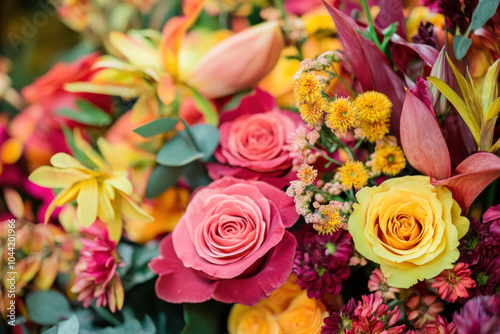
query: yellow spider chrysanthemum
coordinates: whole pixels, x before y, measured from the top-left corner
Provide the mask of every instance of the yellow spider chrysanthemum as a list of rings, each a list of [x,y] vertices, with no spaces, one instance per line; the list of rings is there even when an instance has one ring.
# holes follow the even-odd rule
[[[401,148],[397,146],[393,146],[388,144],[384,144],[379,148],[375,151],[375,157],[374,155],[372,170],[376,172],[381,172],[387,175],[395,176],[401,172],[405,168],[406,164],[406,160],[403,152]]]
[[[389,127],[388,120],[383,120],[375,122],[360,121],[360,127],[362,135],[365,138],[370,142],[375,142],[378,140],[382,139],[385,135],[389,133]]]
[[[357,108],[360,119],[369,122],[387,121],[390,117],[392,108],[392,104],[390,100],[384,94],[374,91],[371,91],[360,94],[353,103],[356,108]]]
[[[359,189],[367,185],[369,177],[368,171],[365,167],[363,163],[359,161],[352,162],[348,162],[338,169],[338,174],[339,180],[343,189],[346,190],[353,189],[351,188]]]
[[[305,122],[311,124],[316,124],[323,116],[323,111],[327,108],[328,104],[327,100],[321,97],[317,100],[311,103],[303,104],[299,106],[300,115]]]
[[[311,72],[302,72],[295,81],[293,90],[297,105],[304,104],[313,103],[322,98],[321,91],[322,93],[322,86],[317,77]]]
[[[297,176],[301,182],[302,181],[305,185],[309,185],[313,183],[318,174],[317,170],[316,170],[311,166],[307,165],[303,165],[298,171]]]
[[[349,99],[345,98],[338,98],[334,101],[329,103],[329,105],[326,111],[325,123],[337,136],[342,137],[346,135],[347,131],[351,128],[358,126],[359,123],[357,117],[357,110]]]
[[[121,158],[113,156],[115,152],[104,138],[99,138],[98,145],[103,157],[98,153],[76,132],[75,141],[80,150],[92,164],[92,168],[83,164],[73,157],[65,153],[57,153],[51,159],[52,166],[42,166],[35,170],[29,177],[30,181],[42,187],[62,189],[50,204],[45,216],[46,223],[56,206],[60,207],[77,200],[77,218],[85,227],[89,227],[98,218],[107,224],[110,238],[115,241],[120,239],[122,232],[122,216],[141,221],[153,221],[152,217],[139,208],[129,197],[132,193],[132,185],[127,176],[126,168],[116,164]]]
[[[314,224],[313,226],[316,231],[321,235],[327,234],[331,235],[342,227],[343,221],[339,208],[337,208],[331,205],[322,205],[319,210],[323,219],[322,224]]]

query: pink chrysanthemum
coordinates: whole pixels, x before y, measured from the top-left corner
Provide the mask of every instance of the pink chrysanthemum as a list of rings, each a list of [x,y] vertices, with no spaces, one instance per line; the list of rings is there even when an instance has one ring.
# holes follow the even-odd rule
[[[468,289],[476,287],[476,282],[470,277],[471,271],[466,263],[458,262],[453,269],[444,270],[441,274],[437,276],[432,284],[432,287],[438,289],[438,294],[441,299],[451,302],[455,302],[459,298],[465,298],[469,297]]]
[[[486,296],[484,297],[477,297],[469,300],[462,308],[459,313],[453,314],[453,320],[457,326],[457,334],[496,334],[500,332],[500,297],[496,296]]]
[[[456,324],[452,322],[450,323],[444,318],[439,315],[435,321],[426,323],[422,332],[422,333],[429,334],[455,334],[457,330],[457,328]]]
[[[354,312],[354,317],[352,325],[352,331],[347,333],[371,333],[376,334],[380,333],[389,334],[395,334],[402,333],[406,327],[405,325],[395,326],[395,325],[401,316],[397,307],[390,311],[388,309],[388,305],[384,304],[383,298],[374,294],[362,295],[362,301],[358,301],[358,305]]]
[[[406,304],[406,311],[408,320],[410,321],[415,328],[420,329],[428,322],[432,322],[435,321],[438,315],[444,308],[443,304],[437,300],[437,295],[428,295],[422,296],[418,294],[415,294],[409,298]]]
[[[381,296],[387,300],[392,300],[396,298],[396,293],[400,292],[399,288],[389,286],[387,283],[387,278],[385,277],[380,269],[376,268],[372,273],[369,279],[368,284],[368,288],[370,292],[375,292],[375,296]]]
[[[96,301],[97,307],[106,306],[113,312],[122,308],[124,299],[124,292],[122,283],[120,278],[116,271],[118,267],[123,265],[116,250],[116,243],[108,238],[107,233],[104,231],[93,240],[85,238],[81,239],[83,245],[80,251],[80,257],[75,269],[75,282],[71,290],[74,293],[78,294],[77,300],[83,301],[83,307],[88,307],[92,301]]]

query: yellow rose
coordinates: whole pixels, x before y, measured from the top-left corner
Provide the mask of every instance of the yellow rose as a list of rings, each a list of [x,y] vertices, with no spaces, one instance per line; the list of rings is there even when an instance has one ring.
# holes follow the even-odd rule
[[[307,297],[307,292],[304,290],[292,300],[287,310],[278,316],[278,324],[284,334],[318,334],[321,332],[321,328],[323,324],[323,320],[328,314],[324,305],[321,301],[316,299]]]
[[[239,304],[235,304],[231,310],[228,320],[228,330],[230,334],[280,334],[280,329],[273,315],[266,307],[252,306],[252,307]]]
[[[349,231],[353,238],[357,250],[365,257],[379,264],[382,271],[388,279],[388,284],[395,287],[408,288],[421,280],[434,277],[442,271],[453,267],[452,263],[458,259],[459,255],[458,247],[459,241],[466,233],[469,227],[469,222],[467,218],[460,216],[461,210],[456,201],[452,197],[452,193],[444,186],[431,186],[429,177],[423,176],[408,176],[387,180],[377,187],[361,189],[356,195],[359,204],[353,204],[353,212],[349,220]]]

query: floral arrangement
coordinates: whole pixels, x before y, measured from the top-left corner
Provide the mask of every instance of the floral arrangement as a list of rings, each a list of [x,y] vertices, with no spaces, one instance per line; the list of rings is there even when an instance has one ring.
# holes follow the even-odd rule
[[[7,34],[13,50],[0,56],[0,248],[2,333],[10,330],[14,333],[320,333],[495,334],[500,328],[500,198],[497,187],[500,170],[499,78],[500,66],[500,1],[278,0],[216,0],[122,1],[62,0],[56,3],[40,1],[31,21],[24,16],[24,26]],[[23,73],[22,55],[30,53],[28,32],[42,30],[41,17],[50,18],[80,41],[40,75]]]

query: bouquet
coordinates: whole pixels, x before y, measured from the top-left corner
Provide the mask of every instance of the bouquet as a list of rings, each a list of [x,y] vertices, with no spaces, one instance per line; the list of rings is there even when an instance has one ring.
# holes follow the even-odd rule
[[[277,333],[388,333],[495,334],[500,329],[500,199],[497,187],[500,170],[499,78],[500,66],[500,1],[278,0],[184,0],[160,1],[63,0],[37,2],[21,20],[13,14],[5,37],[10,47],[0,56],[0,205],[1,333]],[[54,44],[54,36],[63,37],[69,47]],[[38,66],[26,66],[28,57],[38,57]]]

